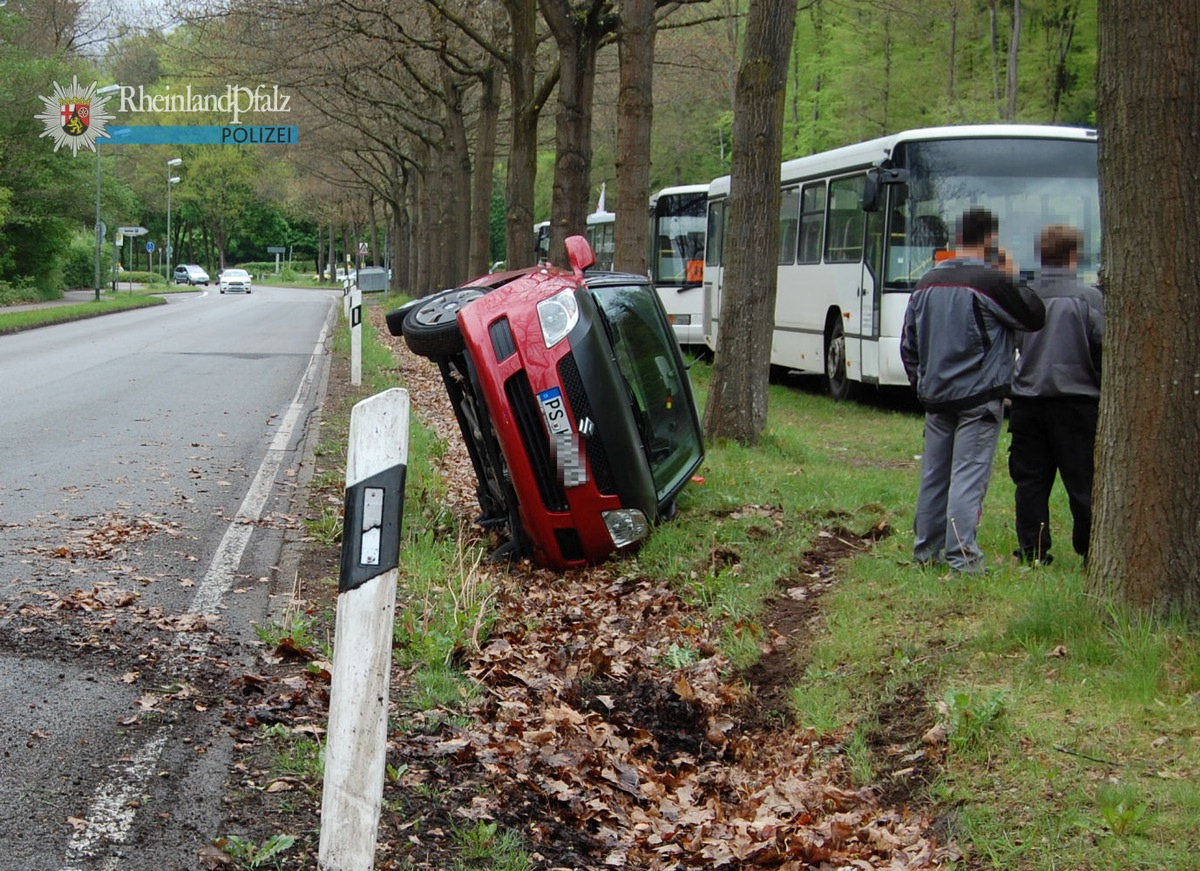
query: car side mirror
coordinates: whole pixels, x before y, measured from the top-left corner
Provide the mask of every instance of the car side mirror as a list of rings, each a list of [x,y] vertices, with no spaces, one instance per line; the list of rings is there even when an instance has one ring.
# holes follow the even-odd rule
[[[568,255],[568,259],[571,265],[577,281],[582,281],[584,270],[595,264],[595,255],[586,237],[577,235],[567,237],[564,244]]]

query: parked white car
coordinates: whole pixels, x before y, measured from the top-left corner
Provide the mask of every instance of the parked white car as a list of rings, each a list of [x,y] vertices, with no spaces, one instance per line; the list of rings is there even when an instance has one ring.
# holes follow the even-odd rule
[[[250,275],[246,270],[238,268],[227,268],[220,273],[219,282],[220,293],[232,292],[244,292],[248,294],[252,292],[252,280]]]

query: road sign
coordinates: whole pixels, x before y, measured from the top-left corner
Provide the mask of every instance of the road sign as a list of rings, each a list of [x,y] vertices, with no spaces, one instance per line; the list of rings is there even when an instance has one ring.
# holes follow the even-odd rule
[[[155,249],[155,243],[152,241],[147,241],[145,246],[148,253],[153,253]]]
[[[147,234],[149,229],[139,226],[123,226],[118,228],[118,232],[125,236],[138,236]]]
[[[287,249],[283,246],[267,246],[267,253],[274,254],[281,254],[286,253]]]

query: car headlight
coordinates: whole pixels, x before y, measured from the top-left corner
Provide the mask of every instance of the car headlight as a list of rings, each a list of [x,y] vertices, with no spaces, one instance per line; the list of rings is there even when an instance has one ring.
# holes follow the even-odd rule
[[[602,517],[615,547],[620,548],[630,545],[642,540],[648,536],[650,531],[650,526],[643,512],[637,509],[619,509],[602,512]]]
[[[538,316],[546,347],[551,348],[567,336],[578,322],[579,312],[573,289],[567,289],[537,304]]]

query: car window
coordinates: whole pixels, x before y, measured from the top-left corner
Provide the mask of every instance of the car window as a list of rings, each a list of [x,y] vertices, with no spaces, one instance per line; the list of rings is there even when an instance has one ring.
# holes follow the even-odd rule
[[[686,371],[682,366],[674,336],[655,303],[652,289],[644,284],[593,288],[592,292],[611,325],[617,363],[628,385],[659,499],[682,485],[682,478],[691,474],[702,454],[702,438],[689,401],[690,391]]]

